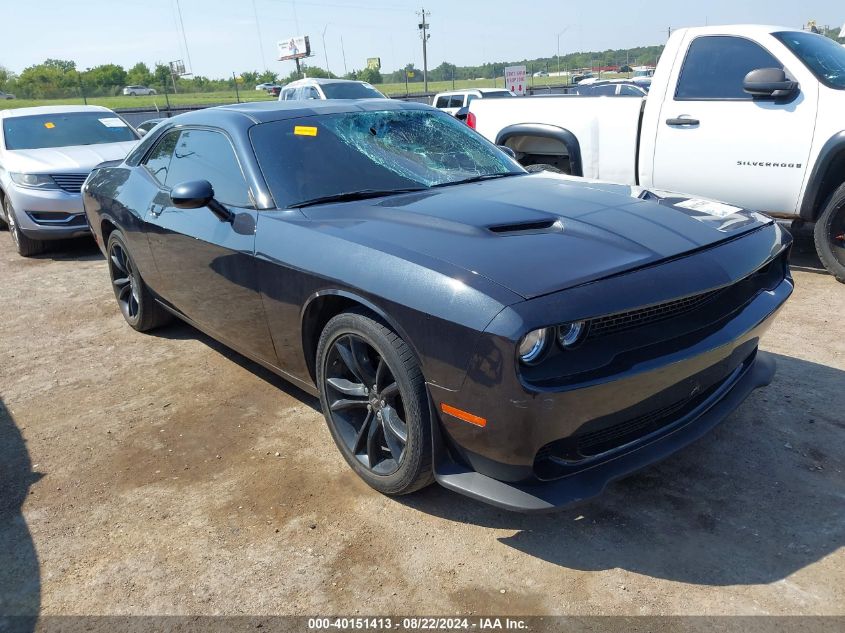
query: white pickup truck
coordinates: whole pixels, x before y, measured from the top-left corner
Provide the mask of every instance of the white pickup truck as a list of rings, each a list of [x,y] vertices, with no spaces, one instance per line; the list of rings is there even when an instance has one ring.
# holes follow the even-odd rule
[[[555,168],[572,175],[657,189],[684,192],[764,212],[797,225],[814,221],[815,246],[824,265],[840,281],[845,281],[845,49],[832,40],[816,34],[784,28],[747,25],[679,29],[670,37],[653,77],[650,92],[644,99],[563,95],[497,100],[475,100],[470,103],[467,123],[493,142],[510,147],[523,164]]]

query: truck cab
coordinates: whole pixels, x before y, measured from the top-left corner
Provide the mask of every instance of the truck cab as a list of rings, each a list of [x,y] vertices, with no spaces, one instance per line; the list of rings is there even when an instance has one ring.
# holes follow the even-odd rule
[[[756,25],[738,25],[680,29],[673,33],[656,68],[648,96],[635,105],[629,100],[603,100],[592,97],[549,97],[521,99],[506,103],[480,102],[470,104],[468,121],[494,142],[510,146],[525,165],[548,165],[574,175],[689,193],[764,212],[799,223],[815,222],[816,246],[823,264],[842,282],[845,278],[845,115],[845,48],[821,35],[786,28]]]

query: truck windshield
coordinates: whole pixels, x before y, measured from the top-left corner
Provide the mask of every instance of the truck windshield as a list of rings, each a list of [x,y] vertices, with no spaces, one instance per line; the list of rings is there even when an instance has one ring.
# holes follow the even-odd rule
[[[427,110],[398,110],[337,113],[270,122],[255,126],[249,131],[257,159],[278,207],[292,207],[322,199],[360,193],[386,195],[394,191],[420,190],[465,182],[526,173],[519,164],[486,140],[446,113]]]
[[[353,82],[340,82],[336,83],[325,83],[321,87],[327,99],[348,99],[371,98],[386,98],[380,92],[368,84]]]
[[[787,31],[774,34],[787,48],[799,58],[816,77],[822,83],[829,87],[837,89],[845,89],[845,47],[822,35],[807,32]]]
[[[7,117],[3,121],[3,127],[6,149],[14,150],[39,149],[133,141],[138,138],[134,131],[120,118],[109,110],[97,112],[76,112]]]

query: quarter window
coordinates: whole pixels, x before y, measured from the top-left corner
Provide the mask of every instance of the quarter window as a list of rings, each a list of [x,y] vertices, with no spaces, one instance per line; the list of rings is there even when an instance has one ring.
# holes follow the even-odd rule
[[[177,130],[165,134],[155,146],[145,161],[144,164],[151,174],[160,184],[165,185],[171,163],[174,150],[181,132]]]
[[[463,107],[464,97],[462,93],[457,95],[452,95],[450,99],[449,107],[454,108],[459,108]]]
[[[170,187],[183,182],[195,180],[207,180],[213,185],[216,199],[225,204],[240,207],[252,207],[247,186],[235,154],[230,142],[222,133],[206,130],[188,129],[182,131],[174,150],[165,184]]]
[[[753,70],[761,68],[783,68],[782,64],[760,45],[743,38],[727,36],[705,36],[696,38],[689,47],[679,78],[675,96],[675,100],[751,100],[752,96],[743,91],[743,81],[746,75]]]

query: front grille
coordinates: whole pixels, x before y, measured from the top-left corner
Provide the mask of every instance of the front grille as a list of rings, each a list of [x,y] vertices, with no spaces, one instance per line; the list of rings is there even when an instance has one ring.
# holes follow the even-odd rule
[[[82,185],[87,177],[87,173],[82,174],[52,174],[51,177],[57,185],[63,190],[70,193],[80,193]]]
[[[590,323],[588,338],[595,338],[617,333],[663,320],[677,317],[701,307],[716,297],[722,289],[716,289],[688,297],[644,308],[594,319]]]

